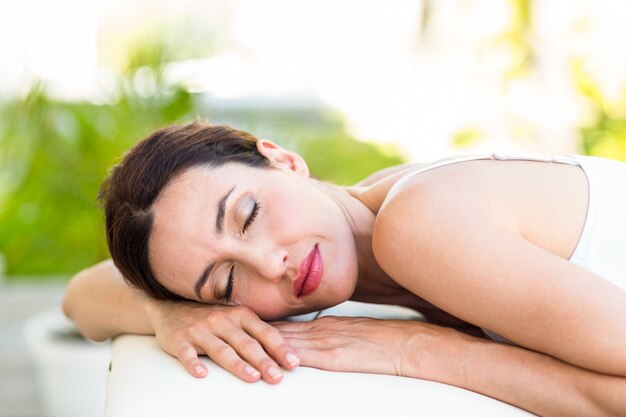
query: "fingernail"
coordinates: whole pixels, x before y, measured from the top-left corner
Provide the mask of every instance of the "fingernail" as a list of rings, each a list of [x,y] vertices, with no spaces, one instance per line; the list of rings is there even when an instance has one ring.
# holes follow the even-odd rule
[[[256,369],[249,365],[246,365],[244,369],[247,374],[253,377],[256,377],[260,375],[260,374]]]
[[[204,368],[200,365],[196,365],[194,369],[197,375],[198,374],[202,374],[204,372]]]
[[[286,362],[287,361],[291,366],[295,366],[299,364],[299,359],[292,353],[290,352],[285,355]]]
[[[267,371],[267,372],[271,378],[276,379],[282,377],[282,373],[276,367],[272,366],[270,366]]]

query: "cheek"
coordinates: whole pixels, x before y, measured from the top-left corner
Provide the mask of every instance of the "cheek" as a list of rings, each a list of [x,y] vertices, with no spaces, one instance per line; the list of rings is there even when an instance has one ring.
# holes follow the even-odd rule
[[[343,258],[344,265],[341,265],[344,269],[334,271],[334,282],[331,282],[328,289],[329,295],[329,299],[332,299],[334,305],[349,300],[352,296],[356,287],[358,276],[358,267],[355,262],[351,262],[351,259]]]
[[[289,314],[287,306],[280,292],[279,286],[273,285],[267,285],[261,284],[253,279],[242,279],[240,287],[238,290],[240,295],[235,301],[239,304],[247,307],[254,311],[257,315],[263,319],[272,319],[284,317]]]
[[[253,311],[263,320],[273,320],[282,319],[287,317],[293,315],[294,312],[285,305],[284,302],[275,302],[259,303],[259,299],[252,303],[243,303]]]
[[[295,197],[281,193],[270,197],[272,214],[268,217],[267,230],[275,233],[275,237],[281,240],[278,243],[291,247],[294,243],[303,244],[313,240],[330,241],[344,245],[346,238],[352,238],[349,227],[340,209],[331,202],[325,201],[323,197],[311,193],[306,195],[301,192],[299,197]]]

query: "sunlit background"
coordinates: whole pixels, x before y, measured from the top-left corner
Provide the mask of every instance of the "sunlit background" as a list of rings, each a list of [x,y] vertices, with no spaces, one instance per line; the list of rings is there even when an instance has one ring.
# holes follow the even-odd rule
[[[591,154],[626,159],[626,2],[607,0],[358,0],[55,0],[0,1],[0,313],[0,416],[42,416],[46,411],[41,392],[34,391],[34,369],[25,352],[20,328],[32,312],[56,305],[71,274],[108,256],[96,201],[97,189],[112,164],[137,140],[163,125],[200,117],[231,124],[300,151],[318,176],[347,185],[382,167],[409,160],[426,161],[457,154],[500,150]]]

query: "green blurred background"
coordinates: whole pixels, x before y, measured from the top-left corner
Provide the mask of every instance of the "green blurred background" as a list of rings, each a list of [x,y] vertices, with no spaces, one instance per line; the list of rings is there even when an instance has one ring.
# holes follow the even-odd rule
[[[252,2],[220,2],[222,12],[204,15],[187,3],[176,13],[150,14],[131,30],[101,30],[99,36],[100,65],[108,68],[107,93],[94,98],[68,98],[50,91],[48,81],[34,77],[21,92],[0,95],[0,247],[8,280],[27,276],[64,280],[82,268],[108,257],[102,226],[102,215],[96,203],[97,189],[109,170],[130,146],[150,132],[169,123],[188,121],[199,116],[214,122],[226,122],[301,152],[316,175],[340,184],[350,184],[383,167],[412,159],[431,142],[413,144],[413,154],[404,150],[402,141],[382,137],[380,129],[364,135],[341,108],[313,95],[302,101],[272,97],[258,101],[219,96],[167,76],[173,64],[224,55],[236,42],[224,16],[236,14],[237,8],[254,7]],[[576,130],[562,149],[626,160],[626,90],[622,79],[619,91],[608,96],[585,53],[572,53],[563,60],[567,63],[561,68],[569,89],[585,107],[570,125]],[[538,36],[543,23],[537,23],[537,3],[522,0],[502,2],[507,12],[492,19],[499,24],[475,43],[476,49],[471,51],[480,68],[493,68],[485,59],[484,49],[502,49],[508,60],[498,67],[499,87],[506,96],[518,86],[533,85],[540,94],[543,47]],[[466,37],[465,28],[454,24],[465,17],[449,16],[445,13],[485,12],[487,6],[465,1],[452,12],[434,2],[422,1],[414,19],[414,45],[442,45],[440,29],[454,26],[458,37]],[[472,118],[471,104],[467,106],[468,117],[436,138],[459,152],[470,152],[489,142],[488,119]],[[402,114],[408,121],[425,111],[406,112],[407,108],[396,103],[395,95],[420,96],[412,84],[389,90],[390,97],[382,95],[376,83],[391,82],[394,75],[384,77],[353,93],[357,103],[390,102],[383,110]],[[538,130],[524,117],[511,121],[507,137],[521,146],[534,143],[532,150],[554,149],[534,142]],[[571,18],[571,24],[584,34],[596,32],[583,18]],[[390,48],[372,43],[360,46],[365,57],[370,49],[373,63],[376,53]],[[425,108],[437,113],[442,99],[436,96],[423,98]],[[344,64],[334,56],[323,64],[339,68]],[[624,48],[610,52],[622,63]],[[341,57],[357,68],[349,50]],[[360,2],[350,3],[358,20]],[[285,31],[284,36],[296,38],[299,34]],[[428,67],[427,57],[418,62]],[[447,18],[447,27],[437,22]],[[419,136],[419,119],[414,135]],[[391,133],[394,126],[382,126]],[[362,26],[373,28],[374,21]],[[590,2],[577,2],[591,8]],[[273,2],[288,8],[288,3]],[[449,94],[437,85],[441,94]]]
[[[276,142],[299,152],[309,164],[312,172],[324,179],[341,184],[352,184],[378,169],[405,161],[391,145],[383,146],[356,140],[345,132],[340,115],[331,109],[311,104],[305,107],[277,106],[270,102],[264,107],[238,105],[236,110],[211,109],[200,93],[192,93],[182,86],[167,84],[159,75],[166,63],[166,44],[156,44],[134,51],[133,66],[125,70],[116,81],[115,100],[104,104],[55,100],[47,95],[44,85],[36,84],[23,99],[11,100],[0,104],[0,144],[2,171],[0,252],[4,254],[8,279],[37,276],[41,279],[65,279],[68,275],[109,257],[104,238],[102,215],[96,200],[98,189],[108,171],[134,143],[159,128],[172,123],[182,123],[201,117],[213,122],[229,123],[257,134],[264,132]],[[154,86],[148,95],[137,87],[138,82]]]

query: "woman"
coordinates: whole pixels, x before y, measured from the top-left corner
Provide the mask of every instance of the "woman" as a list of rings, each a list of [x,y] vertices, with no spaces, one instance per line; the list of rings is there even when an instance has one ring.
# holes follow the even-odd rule
[[[626,193],[617,196],[608,184],[626,182],[626,164],[594,157],[508,158],[497,156],[466,158],[425,166],[413,164],[386,169],[352,187],[340,187],[311,178],[306,163],[295,153],[230,127],[197,122],[159,130],[134,147],[112,173],[103,188],[108,243],[114,263],[104,262],[78,274],[69,286],[63,309],[87,337],[99,341],[121,333],[155,334],[163,349],[178,358],[189,372],[200,378],[207,374],[197,355],[204,354],[244,381],[280,382],[283,370],[303,365],[332,370],[392,374],[438,381],[476,391],[542,415],[626,415],[626,327],[619,318],[626,317]],[[422,312],[430,322],[388,321],[360,318],[325,318],[303,323],[265,323],[283,317],[322,309],[349,300],[407,306]]]

